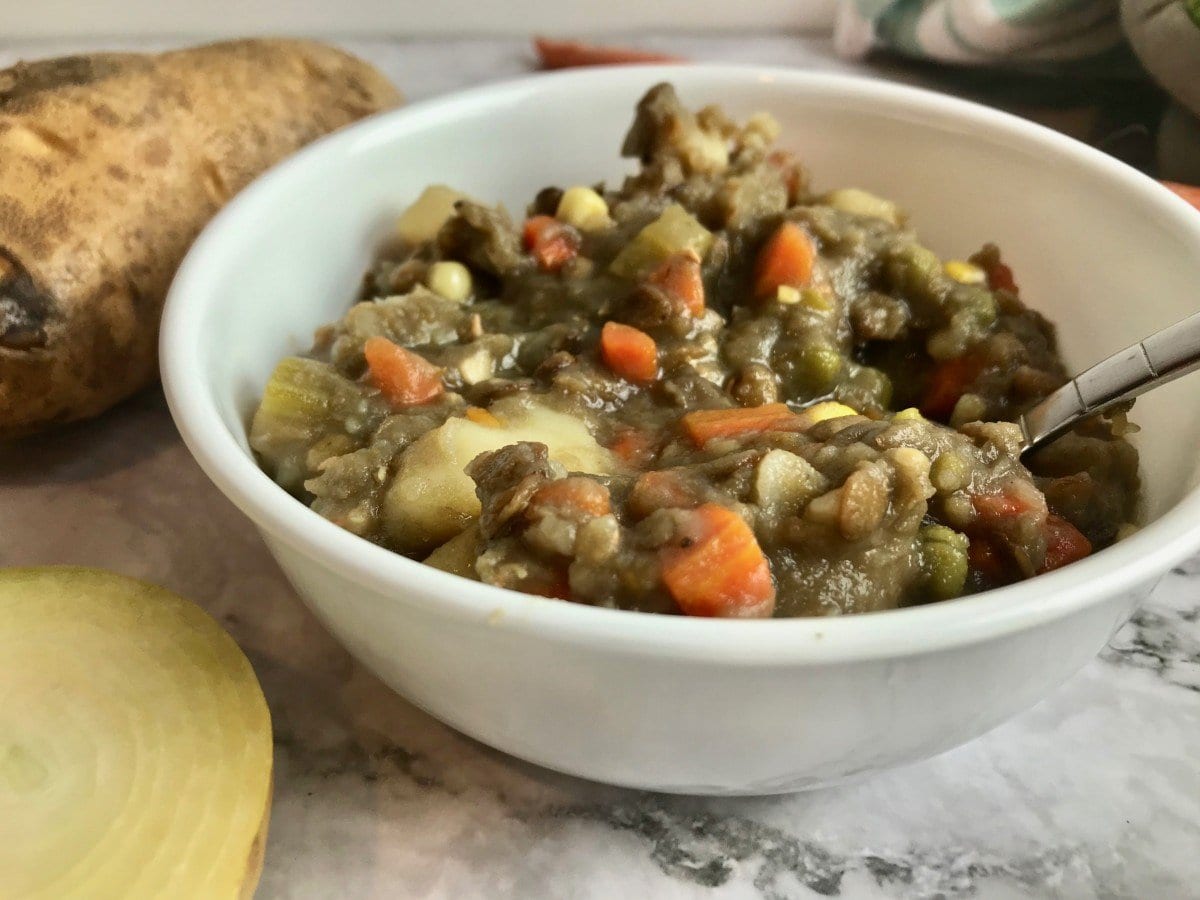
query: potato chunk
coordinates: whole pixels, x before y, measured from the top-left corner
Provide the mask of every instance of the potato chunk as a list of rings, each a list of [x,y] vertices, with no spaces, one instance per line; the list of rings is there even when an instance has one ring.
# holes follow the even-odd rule
[[[420,438],[407,450],[384,499],[383,516],[386,532],[397,547],[406,553],[432,548],[462,531],[480,513],[480,504],[465,468],[476,456],[517,442],[530,441],[546,444],[551,458],[571,471],[602,475],[615,470],[616,464],[610,452],[598,444],[581,419],[529,403],[522,398],[511,398],[494,403],[490,410],[500,422],[499,427],[465,418],[452,418]]]

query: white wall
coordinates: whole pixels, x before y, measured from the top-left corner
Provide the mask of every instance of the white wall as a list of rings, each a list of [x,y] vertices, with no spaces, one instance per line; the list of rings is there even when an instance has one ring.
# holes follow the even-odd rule
[[[608,0],[581,2],[570,0],[278,0],[100,0],[0,0],[0,40],[17,38],[136,34],[183,35],[225,35],[258,33],[352,35],[521,34],[580,35],[648,30],[691,32],[725,30],[825,30],[831,22],[838,0]]]

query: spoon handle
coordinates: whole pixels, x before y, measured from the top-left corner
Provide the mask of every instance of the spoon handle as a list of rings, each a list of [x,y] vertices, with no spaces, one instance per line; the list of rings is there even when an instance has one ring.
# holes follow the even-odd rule
[[[1022,452],[1033,449],[1056,437],[1081,420],[1200,368],[1200,311],[1099,362],[1058,389],[1019,418],[1024,440]]]

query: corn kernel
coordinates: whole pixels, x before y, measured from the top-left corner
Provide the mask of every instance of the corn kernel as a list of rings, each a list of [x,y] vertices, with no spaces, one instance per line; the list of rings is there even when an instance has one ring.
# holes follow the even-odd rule
[[[608,227],[611,223],[608,206],[604,199],[593,189],[582,186],[575,186],[566,190],[560,199],[556,212],[556,218],[583,231],[595,231]]]
[[[431,265],[426,275],[426,283],[429,288],[446,299],[458,302],[464,301],[470,296],[472,289],[472,277],[469,270],[461,263],[453,261],[440,261]]]
[[[920,421],[924,418],[916,407],[910,407],[901,410],[895,413],[892,418],[892,422],[905,421]]]
[[[986,273],[979,267],[969,262],[958,260],[949,260],[944,263],[944,271],[952,279],[963,284],[982,284],[986,282]]]
[[[777,289],[776,300],[781,303],[788,305],[793,305],[799,303],[801,299],[801,293],[799,289],[789,285],[779,285]]]
[[[798,415],[798,424],[801,430],[806,430],[823,421],[841,417],[858,415],[857,411],[843,404],[833,401],[824,401],[802,410]]]

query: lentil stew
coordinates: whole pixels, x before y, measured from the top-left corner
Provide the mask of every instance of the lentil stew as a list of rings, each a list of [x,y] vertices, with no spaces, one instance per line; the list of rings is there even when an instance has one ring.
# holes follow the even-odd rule
[[[691,113],[665,83],[643,97],[621,151],[641,164],[622,184],[545,188],[520,219],[439,185],[428,188],[401,217],[395,239],[365,276],[361,298],[340,320],[319,330],[311,354],[279,362],[251,424],[250,443],[266,473],[315,511],[368,540],[464,577],[562,600],[640,611],[723,617],[823,615],[865,612],[948,599],[1059,569],[1118,539],[1135,516],[1139,466],[1124,409],[1092,419],[1023,461],[1015,417],[1067,380],[1051,323],[1023,303],[1013,274],[991,244],[967,259],[944,261],[919,242],[896,204],[854,187],[817,193],[797,158],[775,146],[779,126],[761,112],[739,126],[714,106]]]

